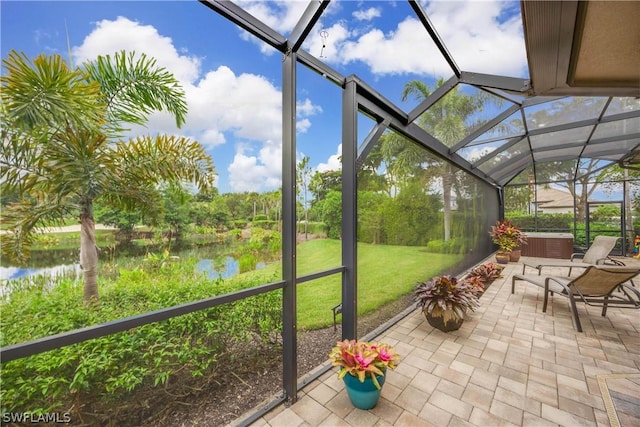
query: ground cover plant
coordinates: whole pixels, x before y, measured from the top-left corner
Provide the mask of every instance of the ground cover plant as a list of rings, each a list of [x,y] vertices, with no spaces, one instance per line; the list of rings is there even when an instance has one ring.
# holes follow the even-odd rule
[[[101,408],[124,402],[133,392],[158,385],[161,391],[171,384],[173,393],[183,393],[191,386],[190,378],[201,377],[204,383],[213,379],[232,353],[241,355],[258,351],[263,346],[278,348],[281,326],[281,294],[277,291],[190,314],[30,357],[2,363],[1,412],[72,412],[74,419],[83,418]],[[104,286],[103,298],[96,306],[81,305],[82,285],[77,281],[64,279],[54,287],[49,287],[45,281],[14,292],[2,302],[2,347],[94,324],[192,301],[267,282],[269,278],[236,279],[231,283],[207,280],[195,271],[193,263],[185,262],[150,271],[142,269],[122,272],[117,280]]]
[[[277,291],[196,313],[3,364],[1,391],[2,411],[71,411],[76,419],[101,421],[119,419],[114,413],[140,400],[137,396],[151,394],[157,398],[166,394],[183,395],[205,388],[208,383],[219,381],[226,366],[235,366],[233,358],[241,359],[247,369],[280,372],[279,364],[282,295]],[[16,286],[0,305],[2,311],[0,344],[4,346],[229,292],[280,279],[280,263],[226,280],[210,280],[196,270],[196,258],[121,269],[120,274],[102,282],[103,296],[95,306],[81,304],[82,284],[65,277],[52,287],[43,279],[25,287]],[[359,314],[369,313],[409,292],[420,277],[430,277],[437,270],[454,265],[461,256],[426,253],[423,248],[360,244]],[[330,306],[340,301],[340,274],[300,284],[298,288],[299,330],[330,327],[333,322]],[[310,240],[298,245],[299,261],[298,274],[303,275],[340,265],[340,240]],[[140,405],[139,412],[149,411]]]

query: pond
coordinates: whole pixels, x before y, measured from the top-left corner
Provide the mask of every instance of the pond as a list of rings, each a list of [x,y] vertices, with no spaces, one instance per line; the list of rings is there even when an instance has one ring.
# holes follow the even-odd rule
[[[62,275],[81,275],[80,263],[72,262],[79,259],[79,249],[71,250],[33,250],[29,262],[26,266],[14,266],[6,259],[1,257],[0,268],[0,280],[12,280],[41,275],[52,278]],[[240,263],[233,255],[233,247],[226,245],[212,245],[208,246],[200,246],[196,249],[186,248],[174,250],[170,253],[179,257],[198,257],[198,262],[196,268],[201,272],[206,273],[208,278],[212,279],[232,277],[240,273]],[[150,250],[143,247],[129,245],[117,248],[113,251],[120,257],[142,257]],[[257,269],[263,268],[267,263],[258,262]],[[105,262],[105,257],[100,256],[100,262]]]

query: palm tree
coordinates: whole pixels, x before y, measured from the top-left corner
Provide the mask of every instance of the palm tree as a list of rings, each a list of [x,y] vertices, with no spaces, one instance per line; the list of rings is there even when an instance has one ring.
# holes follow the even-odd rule
[[[157,184],[191,181],[202,191],[214,185],[215,171],[212,160],[199,143],[182,137],[164,135],[135,137],[128,141],[122,140],[127,124],[145,124],[152,111],[166,111],[175,117],[177,127],[184,123],[187,110],[184,92],[173,75],[145,55],[121,52],[111,56],[102,56],[73,70],[59,55],[40,55],[32,62],[23,54],[11,51],[3,62],[7,73],[1,77],[2,88],[0,112],[2,147],[0,155],[0,181],[3,191],[18,195],[18,201],[7,206],[3,213],[3,222],[9,225],[9,233],[2,236],[3,250],[7,255],[21,261],[27,260],[36,229],[57,222],[70,213],[78,213],[81,228],[80,259],[84,277],[84,301],[89,302],[98,299],[97,276],[98,256],[96,244],[93,206],[96,201],[120,209],[134,209],[150,214],[159,211],[161,200]]]
[[[449,241],[451,233],[452,190],[456,183],[456,168],[448,162],[439,159],[434,155],[415,144],[411,144],[403,137],[395,133],[386,134],[382,144],[382,152],[386,159],[393,158],[393,162],[390,167],[397,176],[413,176],[422,179],[426,185],[428,181],[437,177],[442,178],[443,195],[444,239]],[[467,133],[466,120],[477,112],[482,111],[484,104],[489,98],[481,93],[476,95],[470,95],[460,92],[456,86],[444,97],[440,101],[433,105],[417,119],[416,123],[447,146],[451,147],[461,140]],[[440,86],[445,82],[441,78],[435,85],[433,89],[427,84],[418,80],[412,80],[405,84],[402,95],[403,102],[411,96],[421,101],[426,99]]]

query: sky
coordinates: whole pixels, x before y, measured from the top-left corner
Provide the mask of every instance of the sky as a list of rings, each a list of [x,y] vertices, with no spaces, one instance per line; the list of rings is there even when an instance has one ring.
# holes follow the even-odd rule
[[[281,186],[282,55],[197,1],[25,1],[1,0],[0,5],[0,48],[3,60],[13,48],[31,57],[59,54],[77,66],[96,57],[124,50],[147,54],[174,74],[184,88],[189,110],[185,124],[178,130],[172,117],[162,113],[153,114],[147,126],[131,128],[130,135],[166,133],[189,137],[200,142],[212,157],[218,175],[217,184],[220,193],[275,190]],[[402,88],[410,80],[421,80],[432,86],[440,78],[449,79],[453,74],[406,1],[332,1],[302,47],[345,76],[354,74],[406,112],[417,104],[417,99],[401,100]],[[528,74],[519,1],[421,1],[428,15],[459,67],[464,71],[528,78]],[[341,137],[341,89],[302,66],[297,67],[297,159],[309,156],[312,172],[340,169]],[[292,30],[307,6],[307,1],[238,1],[236,3],[286,37]],[[358,138],[363,140],[373,123],[363,116],[359,119]]]

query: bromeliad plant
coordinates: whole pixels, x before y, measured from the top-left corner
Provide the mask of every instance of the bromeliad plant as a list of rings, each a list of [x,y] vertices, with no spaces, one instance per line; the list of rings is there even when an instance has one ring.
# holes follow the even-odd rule
[[[500,277],[505,266],[491,262],[484,264],[480,265],[473,268],[466,277],[479,277],[483,280],[484,284],[488,284],[492,282]]]
[[[364,382],[366,377],[370,377],[377,389],[381,388],[376,376],[385,376],[387,368],[394,369],[399,362],[400,357],[391,346],[385,343],[378,343],[363,341],[349,340],[345,340],[336,344],[329,356],[333,366],[338,366],[341,368],[339,372],[338,378],[341,379],[347,375],[351,375],[358,378],[360,382]]]
[[[499,246],[501,251],[506,252],[510,252],[518,248],[522,245],[527,243],[526,235],[523,233],[521,229],[508,220],[497,221],[496,225],[491,227],[491,231],[489,233],[492,238],[493,243]]]
[[[463,319],[467,311],[474,311],[479,305],[477,283],[463,279],[460,280],[452,276],[447,275],[443,276],[437,276],[426,282],[419,283],[414,290],[414,298],[417,302],[417,307],[421,307],[425,315],[429,315],[435,317],[442,317],[444,322],[446,323],[455,318]]]

